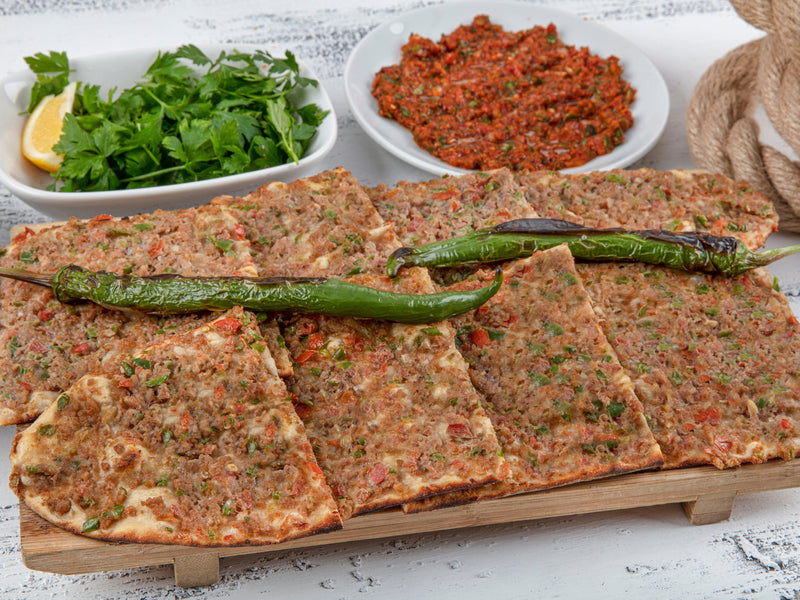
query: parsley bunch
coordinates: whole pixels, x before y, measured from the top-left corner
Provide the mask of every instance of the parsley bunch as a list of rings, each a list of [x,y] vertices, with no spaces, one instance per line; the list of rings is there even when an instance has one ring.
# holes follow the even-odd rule
[[[222,53],[213,61],[194,45],[183,45],[175,52],[159,54],[139,83],[117,95],[115,87],[103,99],[98,86],[79,83],[72,114],[66,115],[63,133],[54,150],[65,157],[49,189],[64,191],[93,191],[148,187],[209,179],[299,161],[327,113],[314,104],[294,106],[290,97],[295,88],[318,84],[315,80],[301,77],[295,57],[287,50],[285,58],[274,58],[267,51]],[[51,52],[24,58],[38,78],[31,92],[30,112],[45,95],[59,93],[68,84],[69,62],[65,53]]]

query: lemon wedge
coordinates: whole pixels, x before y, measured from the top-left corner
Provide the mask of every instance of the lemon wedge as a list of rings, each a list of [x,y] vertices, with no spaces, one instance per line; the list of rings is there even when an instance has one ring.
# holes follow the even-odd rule
[[[38,103],[28,119],[23,130],[21,142],[21,149],[23,156],[40,168],[52,173],[57,171],[62,161],[62,156],[53,152],[53,147],[58,141],[62,133],[64,118],[66,114],[72,111],[76,90],[76,82],[71,82],[60,94],[46,96]]]

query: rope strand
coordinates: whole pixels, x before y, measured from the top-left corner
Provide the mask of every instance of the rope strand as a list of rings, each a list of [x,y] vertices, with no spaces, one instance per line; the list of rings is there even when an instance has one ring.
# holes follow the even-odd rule
[[[738,47],[711,65],[695,87],[687,111],[686,128],[692,158],[698,167],[747,181],[756,189],[770,198],[779,214],[781,230],[800,232],[800,163],[792,160],[774,148],[759,141],[759,127],[752,115],[760,101],[775,129],[796,153],[800,155],[800,21],[800,0],[729,0],[739,15],[753,25],[766,32],[766,36]]]

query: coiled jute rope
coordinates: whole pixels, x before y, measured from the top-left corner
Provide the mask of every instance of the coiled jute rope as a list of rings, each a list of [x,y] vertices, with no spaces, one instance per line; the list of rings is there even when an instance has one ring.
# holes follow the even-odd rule
[[[738,14],[754,26],[766,32],[766,36],[738,47],[711,65],[695,87],[689,105],[686,122],[687,134],[692,158],[698,167],[746,181],[773,201],[780,216],[780,229],[800,233],[800,164],[774,148],[759,141],[759,127],[752,115],[760,102],[774,129],[795,153],[800,157],[800,0],[730,0]]]

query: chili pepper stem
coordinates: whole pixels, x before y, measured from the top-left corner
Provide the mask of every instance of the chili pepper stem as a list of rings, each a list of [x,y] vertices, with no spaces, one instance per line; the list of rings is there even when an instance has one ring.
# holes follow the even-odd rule
[[[38,285],[52,289],[53,285],[53,276],[28,271],[24,270],[4,268],[0,267],[0,276],[6,277]]]
[[[392,253],[387,259],[387,275],[390,277],[395,277],[406,264],[406,257],[414,254],[414,249],[410,247],[401,247]]]
[[[754,254],[757,262],[757,266],[765,266],[788,256],[795,254],[800,253],[800,244],[790,246],[762,251]]]

